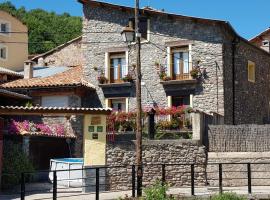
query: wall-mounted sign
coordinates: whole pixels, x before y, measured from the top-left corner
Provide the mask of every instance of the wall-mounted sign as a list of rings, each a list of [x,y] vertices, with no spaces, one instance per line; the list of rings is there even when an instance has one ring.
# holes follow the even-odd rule
[[[103,126],[97,126],[97,132],[103,132]]]
[[[99,116],[95,117],[92,117],[91,120],[91,125],[100,125],[101,123],[101,117]]]
[[[98,138],[98,133],[93,133],[92,135],[92,139],[93,139],[97,140]]]
[[[94,132],[94,126],[88,126],[88,132]]]

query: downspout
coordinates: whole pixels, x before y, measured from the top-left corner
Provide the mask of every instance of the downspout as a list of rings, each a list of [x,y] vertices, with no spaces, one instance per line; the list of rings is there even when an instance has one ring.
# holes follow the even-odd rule
[[[233,99],[232,106],[232,124],[235,125],[236,125],[235,120],[235,78],[236,80],[235,75],[235,58],[236,46],[239,42],[238,38],[236,37],[238,36],[235,36],[232,42],[232,101]]]

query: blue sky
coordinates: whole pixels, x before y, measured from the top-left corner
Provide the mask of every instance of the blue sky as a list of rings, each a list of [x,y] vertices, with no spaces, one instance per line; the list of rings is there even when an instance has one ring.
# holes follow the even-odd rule
[[[270,0],[141,0],[141,6],[149,5],[152,7],[160,9],[165,9],[165,11],[180,14],[199,17],[225,20],[230,22],[239,34],[248,39],[261,32],[270,26]],[[69,12],[71,15],[82,16],[82,6],[75,0],[9,0],[18,7],[24,5],[26,9],[41,8],[58,13]],[[106,2],[114,3],[123,5],[134,6],[134,0],[106,0]],[[7,0],[0,0],[1,3]]]

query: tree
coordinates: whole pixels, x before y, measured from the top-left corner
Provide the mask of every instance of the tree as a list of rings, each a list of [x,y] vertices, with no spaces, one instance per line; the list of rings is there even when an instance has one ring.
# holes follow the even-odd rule
[[[46,52],[55,47],[72,39],[81,35],[82,33],[82,18],[80,17],[70,16],[70,14],[66,13],[59,15],[53,12],[48,12],[41,9],[35,9],[28,11],[23,7],[17,9],[10,1],[6,1],[8,2],[0,3],[0,10],[4,10],[16,17],[20,20],[27,25],[28,29],[29,45],[29,54],[37,54]]]

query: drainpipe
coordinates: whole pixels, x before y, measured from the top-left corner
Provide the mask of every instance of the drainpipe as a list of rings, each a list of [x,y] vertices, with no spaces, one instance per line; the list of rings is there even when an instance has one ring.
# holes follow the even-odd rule
[[[232,101],[233,99],[232,106],[232,124],[235,125],[235,78],[236,80],[235,75],[235,58],[236,46],[239,42],[238,38],[236,37],[238,36],[235,36],[232,42]]]

